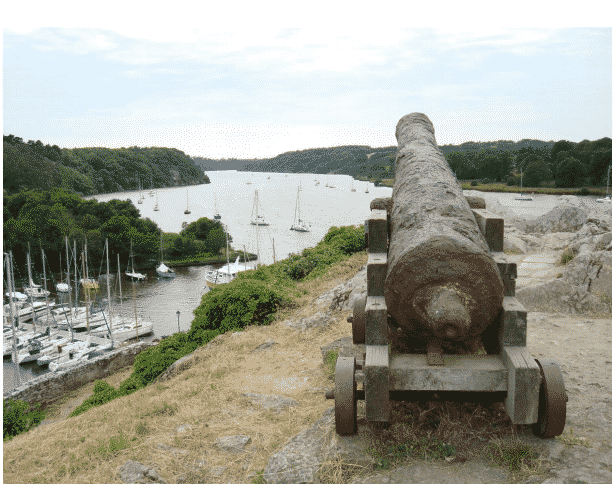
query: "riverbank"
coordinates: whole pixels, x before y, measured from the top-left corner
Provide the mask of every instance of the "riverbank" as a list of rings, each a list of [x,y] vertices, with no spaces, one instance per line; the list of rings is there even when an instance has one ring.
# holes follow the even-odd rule
[[[564,195],[591,196],[604,197],[607,193],[607,188],[597,187],[566,188],[544,187],[527,187],[509,186],[503,183],[478,184],[473,186],[471,181],[463,182],[462,180],[461,185],[463,190],[474,190],[486,192],[517,193],[525,193],[549,195]],[[382,186],[393,188],[394,184],[394,179],[381,179]],[[376,179],[369,179],[368,182],[375,183]]]

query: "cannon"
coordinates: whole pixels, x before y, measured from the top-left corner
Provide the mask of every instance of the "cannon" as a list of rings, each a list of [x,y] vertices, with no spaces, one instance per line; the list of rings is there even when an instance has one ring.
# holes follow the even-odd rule
[[[371,217],[366,221],[367,271],[367,295],[354,302],[353,313],[347,320],[352,323],[353,344],[358,346],[357,357],[339,356],[335,368],[335,388],[326,392],[326,398],[335,400],[336,433],[349,436],[357,431],[357,400],[365,400],[365,421],[386,425],[390,422],[390,401],[432,399],[489,403],[502,401],[513,424],[532,424],[535,435],[547,439],[562,434],[565,425],[567,396],[559,365],[553,360],[533,358],[527,350],[527,312],[515,297],[516,264],[508,261],[503,251],[504,220],[486,210],[484,201],[478,197],[466,197],[436,142],[434,128],[428,117],[420,112],[401,117],[396,129],[398,144],[392,197],[372,200]]]

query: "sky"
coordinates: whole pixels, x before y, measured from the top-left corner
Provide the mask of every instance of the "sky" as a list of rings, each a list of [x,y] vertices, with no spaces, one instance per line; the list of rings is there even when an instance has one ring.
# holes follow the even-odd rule
[[[263,158],[294,150],[354,144],[376,147],[397,145],[394,128],[401,117],[412,112],[424,112],[434,124],[437,144],[459,144],[463,142],[530,139],[579,141],[612,137],[612,28],[476,28],[466,31],[449,28],[388,27],[294,28],[244,26],[224,29],[213,20],[195,28],[170,20],[171,28],[102,22],[98,25],[38,27],[28,24],[3,27],[3,133],[67,148],[95,146],[99,147],[158,146],[176,148],[193,157],[222,158]]]

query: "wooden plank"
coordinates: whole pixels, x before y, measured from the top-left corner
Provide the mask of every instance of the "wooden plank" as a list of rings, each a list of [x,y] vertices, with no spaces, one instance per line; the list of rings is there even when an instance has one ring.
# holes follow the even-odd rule
[[[388,244],[387,227],[387,215],[386,210],[375,209],[371,211],[371,215],[368,221],[369,238],[368,236],[369,252],[372,253],[386,253]]]
[[[474,216],[479,227],[487,242],[489,247],[492,252],[503,252],[504,222],[503,218],[486,210],[480,209],[472,209]]]
[[[525,347],[503,347],[501,353],[502,361],[506,366],[508,370],[508,391],[505,403],[506,410],[513,424],[532,424],[536,422],[538,418],[538,412],[539,392],[541,380],[540,372],[539,368],[534,359],[530,354]]]
[[[366,345],[366,359],[364,371],[365,404],[366,412],[366,420],[374,422],[389,422],[390,416],[389,381],[389,345]]]
[[[499,341],[500,347],[511,346],[527,346],[527,312],[523,305],[518,301],[516,297],[504,297],[502,308],[499,332]]]
[[[428,366],[424,354],[398,354],[391,357],[389,390],[449,391],[507,391],[508,371],[498,355],[485,355],[481,356],[463,355],[443,355],[444,366],[439,367]]]
[[[515,296],[516,281],[517,275],[517,264],[513,262],[508,262],[506,255],[502,252],[492,252],[492,255],[497,265],[504,284],[504,296]]]
[[[368,254],[367,271],[367,296],[384,296],[384,284],[387,268],[387,253],[370,253]]]
[[[368,345],[388,345],[388,329],[387,318],[388,312],[384,296],[367,296],[366,301],[365,313],[366,321],[365,344]]]

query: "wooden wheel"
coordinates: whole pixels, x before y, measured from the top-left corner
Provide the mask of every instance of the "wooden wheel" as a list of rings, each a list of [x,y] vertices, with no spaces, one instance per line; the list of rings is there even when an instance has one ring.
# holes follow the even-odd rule
[[[540,361],[536,359],[541,375],[541,382],[539,394],[538,420],[533,426],[533,431],[536,436],[543,438],[551,438],[562,434],[565,426],[566,416],[566,403],[568,399],[565,389],[563,377],[558,365],[554,360],[542,360]]]
[[[338,357],[335,370],[335,388],[334,392],[335,404],[335,412],[336,432],[340,435],[351,435],[357,433],[357,384],[355,378],[355,357]]]
[[[353,314],[352,331],[354,344],[365,344],[366,313],[365,312],[366,300],[366,296],[363,296],[354,302]]]

